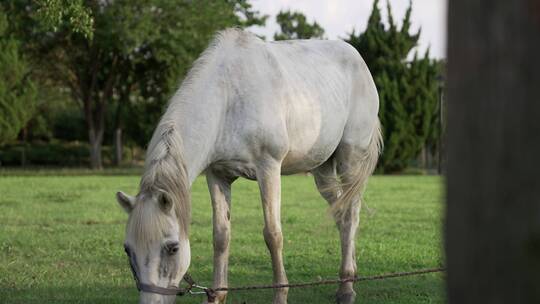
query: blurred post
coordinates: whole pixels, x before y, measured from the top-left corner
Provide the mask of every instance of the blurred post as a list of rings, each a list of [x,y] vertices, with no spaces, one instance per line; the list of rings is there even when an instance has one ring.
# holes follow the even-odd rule
[[[439,175],[443,173],[444,151],[444,106],[444,76],[440,74],[437,78],[438,84],[439,111],[439,132],[438,149],[437,153],[438,157],[438,173]]]
[[[449,303],[455,304],[482,303],[540,303],[540,0],[518,1],[496,0],[449,0],[448,94],[447,153],[447,182],[446,251],[448,271],[447,283]]]

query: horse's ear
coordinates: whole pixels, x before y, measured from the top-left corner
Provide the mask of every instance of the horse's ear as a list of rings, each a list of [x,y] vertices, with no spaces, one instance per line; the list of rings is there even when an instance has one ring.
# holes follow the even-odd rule
[[[116,193],[116,197],[118,202],[123,209],[128,213],[130,213],[134,207],[135,201],[134,197],[128,195],[121,191],[120,191]]]
[[[168,213],[171,211],[172,207],[172,202],[168,196],[164,193],[160,193],[159,197],[158,199],[160,208],[164,213]]]

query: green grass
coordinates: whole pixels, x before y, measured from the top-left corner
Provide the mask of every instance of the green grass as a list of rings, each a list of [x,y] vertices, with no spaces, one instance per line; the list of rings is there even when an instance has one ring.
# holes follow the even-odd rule
[[[122,246],[127,216],[114,200],[114,192],[119,189],[135,195],[138,183],[138,176],[4,176],[0,177],[0,303],[136,303],[137,294]],[[357,247],[358,268],[361,275],[371,275],[388,272],[405,271],[442,265],[441,246],[442,183],[438,177],[422,176],[376,176],[370,180],[361,217],[361,225]],[[319,196],[309,175],[283,177],[282,217],[284,236],[284,259],[290,282],[307,281],[337,277],[340,256],[338,234],[333,222],[326,212],[326,204]],[[270,262],[262,234],[263,222],[257,187],[254,182],[240,180],[233,185],[232,238],[229,278],[231,286],[270,283],[272,278]],[[444,303],[444,277],[440,274],[429,275],[356,283],[357,303]],[[190,269],[192,276],[201,284],[210,285],[212,272],[211,208],[204,178],[199,178],[193,186],[192,261]],[[304,289],[290,289],[288,303],[334,303],[335,285]],[[272,298],[270,290],[229,293],[228,303],[270,303]],[[201,303],[202,296],[178,298],[178,303]]]

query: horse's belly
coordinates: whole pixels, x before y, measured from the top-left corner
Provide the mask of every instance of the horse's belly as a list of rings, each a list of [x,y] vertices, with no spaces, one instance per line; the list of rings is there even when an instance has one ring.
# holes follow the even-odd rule
[[[290,142],[289,150],[282,162],[282,174],[292,174],[311,171],[313,169],[319,166],[327,160],[329,159],[336,149],[341,139],[341,132],[335,132],[332,137],[323,138],[319,137],[311,144],[309,144],[309,140],[297,138],[297,140],[292,139]]]
[[[340,142],[348,115],[346,108],[345,98],[332,98],[332,96],[326,96],[323,91],[316,95],[313,90],[292,96],[287,104],[287,127],[288,151],[282,163],[282,174],[291,174],[309,171],[319,166],[329,158],[333,154]]]
[[[281,170],[282,174],[286,175],[300,173],[304,172],[308,172],[324,163],[332,154],[334,150],[329,150],[328,153],[319,153],[311,155],[307,155],[293,151],[289,152],[286,157],[283,161]]]

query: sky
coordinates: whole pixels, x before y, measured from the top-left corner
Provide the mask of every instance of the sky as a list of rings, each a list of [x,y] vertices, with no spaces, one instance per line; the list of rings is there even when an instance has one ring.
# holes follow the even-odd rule
[[[364,31],[372,8],[373,0],[251,0],[254,9],[270,16],[265,27],[250,27],[251,31],[267,37],[267,40],[273,40],[273,34],[279,29],[275,21],[275,17],[280,10],[288,10],[299,11],[305,14],[310,22],[316,21],[325,29],[325,37],[331,39],[345,38],[353,29],[357,31]],[[429,46],[431,57],[446,58],[446,20],[447,0],[412,0],[413,5],[412,16],[412,30],[416,31],[420,26],[422,30],[418,49],[422,54]],[[391,3],[394,20],[400,22],[409,4],[409,0],[387,0]],[[381,0],[379,5],[382,9],[383,18],[386,18],[386,0]]]

